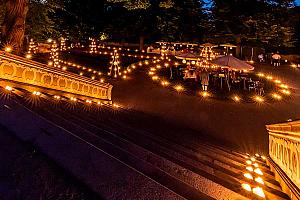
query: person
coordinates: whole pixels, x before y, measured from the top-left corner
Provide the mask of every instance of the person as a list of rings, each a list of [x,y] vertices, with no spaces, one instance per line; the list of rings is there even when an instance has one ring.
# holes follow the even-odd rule
[[[278,53],[277,51],[277,53],[272,55],[273,65],[276,66],[280,66],[280,61],[281,57]]]
[[[207,71],[203,71],[201,74],[201,81],[202,89],[203,91],[207,91],[209,83],[209,73]]]
[[[264,62],[264,58],[263,54],[259,54],[258,57],[260,63]]]

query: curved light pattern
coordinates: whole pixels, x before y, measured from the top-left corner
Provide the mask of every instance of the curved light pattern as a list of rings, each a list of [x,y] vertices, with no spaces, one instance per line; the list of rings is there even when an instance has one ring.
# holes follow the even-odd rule
[[[209,93],[205,91],[206,92],[202,92],[201,94],[203,98],[204,97],[205,98],[210,96],[210,94]]]
[[[245,173],[244,176],[245,177],[249,179],[253,180],[253,176],[249,173]]]
[[[121,107],[117,104],[115,103],[114,102],[113,107],[117,108]]]
[[[261,103],[265,100],[260,96],[255,96],[254,100],[255,98],[255,102],[256,101],[260,103]]]
[[[12,91],[14,89],[10,86],[7,86],[4,88],[8,91]]]
[[[152,79],[153,80],[155,81],[159,79],[159,77],[157,76],[153,76]]]
[[[163,81],[160,83],[164,86],[168,86],[170,83],[167,81]]]
[[[260,175],[263,175],[262,171],[258,168],[257,168],[253,171],[256,173]]]
[[[257,182],[263,185],[264,185],[264,182],[262,178],[260,177],[256,177],[255,180]]]
[[[184,90],[183,86],[179,85],[178,85],[173,88],[179,92],[183,91]]]
[[[288,90],[284,89],[280,91],[284,94],[289,95],[292,93]]]
[[[279,87],[281,88],[288,89],[288,86],[285,84],[280,84]]]
[[[74,97],[71,97],[70,100],[76,102],[78,100]]]
[[[243,183],[242,186],[242,188],[248,191],[251,191],[252,190],[250,185],[245,183]]]
[[[253,172],[253,168],[251,166],[247,166],[246,169],[247,170],[251,172]]]
[[[261,187],[256,187],[254,188],[253,189],[253,193],[263,198],[265,198],[265,195]]]
[[[275,93],[273,95],[272,93],[272,97],[275,99],[280,100],[283,98],[281,96]]]
[[[42,94],[38,91],[33,91],[33,93],[31,94],[38,96],[40,96]]]
[[[57,100],[59,100],[61,97],[57,95],[56,95],[53,97]]]
[[[282,83],[281,82],[280,80],[275,80],[274,82],[278,84]]]
[[[236,95],[234,97],[233,95],[233,99],[235,102],[239,102],[240,101],[240,97]]]
[[[6,46],[5,48],[5,52],[12,52],[13,48],[10,46]]]
[[[266,76],[262,73],[261,73],[256,74],[260,77],[263,77]]]
[[[31,59],[32,57],[32,55],[30,54],[26,54],[26,56],[24,56],[28,59]]]

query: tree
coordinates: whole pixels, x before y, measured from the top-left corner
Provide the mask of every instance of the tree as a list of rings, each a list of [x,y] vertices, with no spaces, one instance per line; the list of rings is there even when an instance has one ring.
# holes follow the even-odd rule
[[[271,46],[276,49],[279,46],[292,46],[292,36],[294,33],[294,29],[291,23],[289,11],[294,5],[294,0],[273,0],[263,1],[255,0],[251,1],[247,0],[214,0],[213,3],[212,11],[215,27],[214,33],[215,32],[220,34],[215,34],[216,37],[226,35],[227,37],[224,42],[229,42],[233,41],[239,45],[239,43],[248,44],[254,44],[262,46]]]
[[[4,19],[2,25],[2,30],[1,34],[2,42],[4,42],[4,44],[12,46],[16,53],[20,53],[22,50],[23,41],[24,37],[25,29],[25,22],[28,9],[28,4],[29,4],[28,0],[6,0],[4,1],[5,7],[5,12]]]
[[[53,17],[56,12],[63,9],[64,3],[63,1],[55,0],[49,0],[45,1],[41,0],[29,0],[29,8],[26,19],[26,25],[25,36],[32,38],[33,38],[38,41],[44,41],[50,37],[57,37],[61,36],[56,25]]]

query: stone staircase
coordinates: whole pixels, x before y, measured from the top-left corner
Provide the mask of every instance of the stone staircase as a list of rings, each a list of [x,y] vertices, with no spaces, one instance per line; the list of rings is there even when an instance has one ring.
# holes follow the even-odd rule
[[[41,119],[49,120],[53,125],[71,133],[77,138],[90,144],[95,148],[99,149],[114,158],[115,161],[126,164],[130,169],[140,174],[146,179],[150,180],[161,188],[171,191],[172,195],[164,198],[193,199],[267,199],[273,200],[290,198],[282,191],[280,184],[275,180],[274,174],[267,163],[269,156],[262,156],[258,154],[251,155],[233,151],[223,146],[206,142],[178,140],[167,135],[161,135],[131,123],[127,123],[126,119],[137,116],[131,116],[130,111],[120,108],[115,108],[110,105],[104,105],[97,107],[99,105],[90,105],[83,100],[78,100],[75,105],[66,97],[61,97],[59,102],[51,95],[44,93],[39,97],[34,97],[39,103],[33,106],[28,104],[28,99],[33,95],[29,92],[20,88],[14,88],[11,92],[9,101],[1,102],[1,108],[5,111],[4,104],[11,108],[9,112],[13,112],[21,107],[29,110],[34,113],[34,117]],[[102,196],[103,190],[98,190],[97,192]],[[155,197],[159,199],[165,199],[159,195]],[[143,185],[134,185],[133,187],[143,187]],[[82,176],[73,172],[74,176]],[[3,93],[8,92],[2,87]],[[56,159],[55,154],[51,158]],[[149,197],[144,199],[151,199],[150,195]],[[2,124],[5,120],[3,117]]]

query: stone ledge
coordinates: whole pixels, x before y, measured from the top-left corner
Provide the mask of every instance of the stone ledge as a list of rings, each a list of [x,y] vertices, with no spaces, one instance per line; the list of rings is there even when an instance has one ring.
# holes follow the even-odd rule
[[[299,189],[291,180],[279,166],[268,156],[267,162],[270,167],[271,171],[274,172],[275,178],[280,184],[282,188],[282,189],[291,199],[292,200],[299,200],[300,198],[300,191]]]

